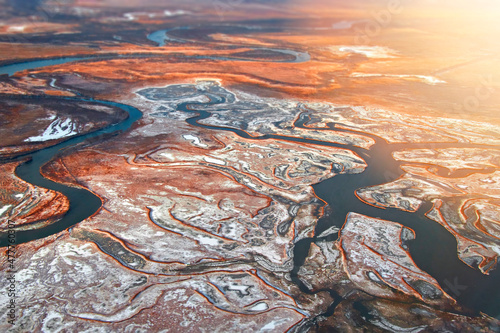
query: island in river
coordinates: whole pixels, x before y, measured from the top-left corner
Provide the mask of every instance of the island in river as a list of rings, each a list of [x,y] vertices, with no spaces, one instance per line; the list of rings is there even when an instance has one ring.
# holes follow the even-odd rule
[[[400,9],[373,2],[316,1],[314,6],[302,1],[199,2],[189,1],[165,3],[154,1],[72,1],[0,2],[0,102],[0,240],[2,248],[1,330],[8,332],[207,332],[365,332],[500,332],[500,270],[497,265],[500,248],[500,130],[498,86],[494,78],[500,71],[497,57],[495,3],[472,8],[464,2],[449,4],[404,4]],[[455,32],[475,18],[468,31],[458,38]]]

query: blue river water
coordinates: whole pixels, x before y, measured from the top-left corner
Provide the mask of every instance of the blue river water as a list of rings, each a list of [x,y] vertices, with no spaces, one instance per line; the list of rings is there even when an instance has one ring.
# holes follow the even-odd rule
[[[355,212],[400,223],[416,231],[416,239],[409,242],[409,250],[417,266],[430,274],[443,286],[450,282],[458,281],[461,287],[459,294],[453,295],[460,303],[477,312],[482,311],[493,316],[500,316],[500,269],[496,269],[488,276],[466,265],[457,258],[457,240],[441,225],[426,218],[424,214],[432,204],[426,203],[416,214],[394,209],[380,209],[364,204],[354,194],[355,190],[360,188],[388,182],[387,174],[396,179],[403,174],[400,163],[392,158],[392,152],[404,148],[404,145],[390,145],[380,138],[369,134],[377,143],[368,150],[357,147],[299,138],[284,137],[277,135],[265,135],[261,137],[251,137],[245,132],[236,129],[198,124],[198,120],[209,117],[211,113],[195,109],[196,103],[184,103],[177,106],[180,111],[194,113],[193,117],[187,120],[189,124],[213,130],[230,131],[242,137],[256,140],[271,139],[304,142],[320,145],[333,146],[351,149],[364,158],[368,166],[363,173],[338,175],[313,186],[316,194],[333,208],[332,214],[319,220],[316,230],[316,234],[334,225],[341,228],[348,213]],[[67,214],[58,222],[38,230],[22,231],[17,232],[18,243],[46,237],[66,229],[95,214],[102,205],[101,199],[85,188],[67,186],[44,178],[40,173],[40,168],[66,149],[81,144],[90,144],[103,141],[110,135],[116,135],[129,129],[143,115],[139,110],[131,106],[115,102],[81,97],[49,97],[54,99],[82,101],[120,108],[128,113],[128,118],[121,122],[93,132],[71,138],[58,144],[29,154],[30,160],[20,165],[16,170],[16,174],[22,179],[29,183],[59,192],[67,196],[70,202],[70,208]],[[0,74],[12,75],[19,71],[90,59],[89,57],[70,57],[64,58],[32,61],[0,67]],[[297,283],[296,273],[308,253],[310,244],[318,239],[312,238],[299,241],[294,252],[295,268],[292,275]],[[438,147],[474,147],[474,145],[442,143]],[[211,104],[223,103],[223,97],[212,96]],[[289,51],[296,56],[296,60],[305,61],[296,51]],[[0,238],[0,246],[6,246],[5,235]],[[425,148],[425,144],[417,145],[413,144],[412,148]],[[41,96],[28,96],[25,98],[48,98]],[[164,33],[158,32],[155,38],[160,38]],[[329,130],[350,131],[332,128]],[[337,239],[334,235],[330,240]],[[304,125],[299,122],[297,126]]]

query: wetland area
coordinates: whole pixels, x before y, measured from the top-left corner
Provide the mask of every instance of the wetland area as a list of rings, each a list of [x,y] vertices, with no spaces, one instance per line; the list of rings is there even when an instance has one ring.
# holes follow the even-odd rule
[[[463,96],[477,85],[470,72],[495,59],[467,53],[450,68],[449,57],[438,53],[424,56],[400,40],[387,42],[388,35],[403,33],[391,25],[372,41],[381,45],[352,45],[365,21],[359,20],[371,4],[348,5],[341,2],[318,2],[314,9],[299,1],[274,6],[263,2],[243,3],[229,11],[196,2],[178,3],[168,8],[149,0],[139,8],[136,4],[39,2],[30,17],[6,1],[0,32],[0,121],[0,225],[3,272],[14,279],[1,279],[2,291],[14,285],[15,295],[0,293],[2,304],[16,304],[13,312],[3,307],[1,330],[14,332],[139,331],[213,331],[309,332],[360,331],[383,332],[500,331],[500,271],[496,265],[500,250],[500,127],[496,111],[500,105],[495,96],[482,101],[480,110],[464,112]],[[408,28],[421,29],[418,6],[406,11]],[[445,22],[435,31],[452,31],[457,22]],[[406,32],[417,43],[427,45],[421,36]],[[450,11],[446,6],[434,12],[439,16]],[[15,56],[4,48],[16,49]]]

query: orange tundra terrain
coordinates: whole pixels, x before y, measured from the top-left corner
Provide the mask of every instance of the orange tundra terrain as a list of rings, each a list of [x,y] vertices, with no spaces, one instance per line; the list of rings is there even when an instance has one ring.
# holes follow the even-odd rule
[[[231,0],[187,1],[128,0],[0,1],[0,238],[2,249],[1,331],[11,332],[75,332],[95,330],[105,332],[335,332],[417,332],[500,331],[500,271],[497,264],[500,250],[500,83],[498,4],[492,1],[359,1],[355,3],[334,0],[246,1]]]

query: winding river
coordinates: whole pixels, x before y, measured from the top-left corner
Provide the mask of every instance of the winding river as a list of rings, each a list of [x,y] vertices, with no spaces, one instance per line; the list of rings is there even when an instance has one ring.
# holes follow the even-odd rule
[[[500,267],[492,271],[488,276],[466,265],[457,258],[457,240],[441,225],[429,219],[424,215],[433,205],[428,201],[415,213],[394,209],[380,209],[366,204],[358,199],[354,193],[357,189],[393,181],[402,175],[401,163],[393,158],[392,153],[410,146],[402,144],[390,144],[376,135],[362,134],[375,140],[375,144],[368,150],[353,146],[299,138],[293,138],[277,135],[265,135],[258,137],[252,137],[245,132],[237,129],[199,124],[199,120],[210,117],[211,113],[201,110],[196,110],[196,105],[207,104],[190,102],[178,104],[178,110],[195,114],[185,121],[192,125],[213,130],[230,131],[242,137],[254,140],[274,139],[299,142],[350,149],[366,160],[367,166],[364,172],[357,174],[341,174],[313,186],[315,193],[332,207],[332,213],[319,220],[316,229],[317,235],[331,226],[342,227],[348,213],[353,212],[400,223],[414,230],[417,237],[408,243],[410,253],[418,267],[430,274],[443,286],[450,284],[460,284],[459,293],[452,294],[460,303],[477,312],[481,311],[493,316],[500,315]],[[114,102],[81,97],[56,97],[28,96],[27,98],[46,98],[82,101],[121,108],[129,114],[128,118],[122,122],[90,133],[74,137],[58,144],[29,154],[30,160],[20,165],[16,170],[17,176],[26,182],[62,193],[70,200],[70,208],[67,214],[58,222],[38,230],[17,232],[17,242],[20,243],[49,236],[66,229],[95,214],[102,205],[100,198],[85,188],[70,187],[44,178],[40,173],[40,168],[66,149],[79,144],[102,141],[107,136],[128,130],[143,115],[139,110],[131,106]],[[73,57],[34,61],[0,67],[0,74],[12,74],[21,70],[90,59]],[[309,251],[310,244],[319,240],[313,238],[300,240],[293,249],[295,266],[291,276],[304,292],[309,292],[296,276]],[[434,144],[432,148],[459,147],[486,147],[481,145],[450,143]],[[296,56],[295,62],[307,61],[305,55],[289,50],[266,49]],[[211,100],[208,104],[218,104],[226,102],[223,97],[210,95]],[[332,289],[330,291],[335,300],[329,311],[333,311],[340,298]],[[222,57],[210,57],[210,59],[252,61],[256,60]],[[337,129],[333,123],[328,130],[356,133],[345,129]],[[411,144],[411,148],[427,148],[427,144]],[[301,118],[295,125],[302,128],[307,119]],[[6,239],[4,234],[0,240],[0,246],[6,246]],[[335,240],[339,235],[330,235],[327,240]],[[152,37],[164,36],[166,32],[162,31]],[[496,149],[500,147],[487,147]]]
[[[417,212],[413,213],[392,208],[382,209],[366,204],[354,194],[357,189],[394,181],[405,173],[401,168],[401,162],[394,159],[392,153],[408,146],[415,149],[424,148],[492,148],[494,147],[477,144],[444,143],[414,144],[390,144],[381,138],[374,135],[362,133],[374,140],[375,144],[368,150],[352,145],[345,145],[314,140],[275,135],[251,136],[245,131],[224,127],[201,124],[197,121],[210,117],[212,113],[196,109],[197,102],[180,103],[176,109],[186,112],[196,113],[197,115],[186,120],[190,125],[216,130],[230,131],[241,137],[254,140],[276,139],[349,149],[355,152],[365,160],[367,166],[363,173],[355,174],[340,174],[319,183],[313,186],[316,195],[331,206],[334,212],[319,220],[315,232],[316,236],[333,225],[341,229],[349,213],[353,212],[399,223],[414,230],[416,235],[414,240],[408,241],[409,251],[417,266],[428,273],[438,281],[441,286],[451,285],[451,295],[466,307],[496,316],[500,313],[500,269],[493,270],[489,275],[484,275],[478,270],[473,269],[460,260],[457,255],[457,240],[442,225],[429,219],[424,214],[432,208],[432,202],[425,202]],[[313,238],[299,241],[294,250],[294,269],[291,275],[304,292],[309,292],[296,276],[309,251],[310,244],[319,239]],[[212,104],[225,103],[224,97],[209,95]],[[329,130],[360,134],[357,132],[335,128],[335,124],[330,124]],[[303,126],[307,119],[301,119],[294,126],[311,129]],[[327,237],[331,241],[337,239],[338,234]],[[334,290],[328,290],[333,294]]]
[[[121,108],[122,110],[126,111],[128,115],[127,119],[117,124],[112,125],[87,134],[73,137],[56,145],[27,154],[29,156],[29,160],[21,164],[16,168],[15,172],[18,177],[27,182],[37,186],[53,190],[64,194],[69,200],[70,207],[67,213],[56,223],[52,224],[40,229],[21,231],[16,232],[16,243],[23,243],[35,239],[40,239],[64,230],[91,216],[101,208],[102,202],[100,198],[85,188],[73,187],[58,183],[43,177],[40,172],[42,166],[44,165],[66,149],[81,143],[96,142],[108,135],[115,134],[125,131],[135,122],[142,117],[142,112],[131,106],[109,101],[88,99],[84,98],[68,98],[62,97],[56,99],[82,102],[82,101]],[[7,242],[4,234],[0,239],[0,246],[6,246]],[[38,95],[37,98],[47,98]]]

